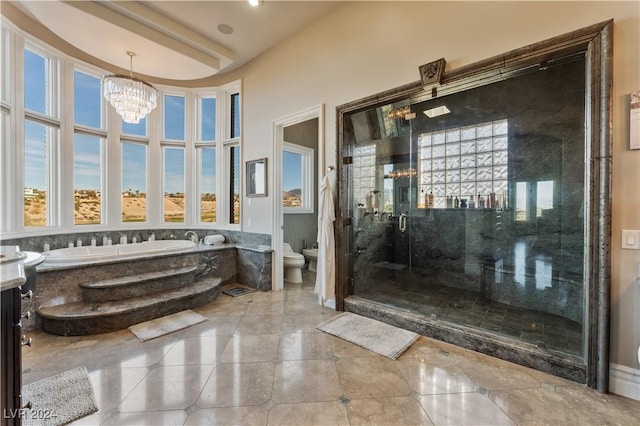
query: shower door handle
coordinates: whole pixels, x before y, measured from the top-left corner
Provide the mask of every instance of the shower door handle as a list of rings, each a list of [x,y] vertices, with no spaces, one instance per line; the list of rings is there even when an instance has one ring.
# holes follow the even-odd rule
[[[400,231],[404,233],[406,231],[407,215],[403,213],[399,215],[399,227]]]

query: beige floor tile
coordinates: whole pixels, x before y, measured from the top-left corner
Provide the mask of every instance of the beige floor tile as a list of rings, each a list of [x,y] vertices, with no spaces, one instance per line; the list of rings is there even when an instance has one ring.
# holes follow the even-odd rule
[[[395,362],[401,373],[413,391],[421,395],[448,393],[470,392],[474,392],[478,389],[477,385],[455,366],[447,367],[442,367],[430,364],[428,359],[406,358],[402,358]]]
[[[120,406],[120,412],[156,411],[161,410],[182,410],[195,403],[200,393],[214,368],[209,365],[193,365],[191,366],[178,366],[158,367],[148,373],[145,377],[124,400]]]
[[[503,425],[516,425],[491,399],[484,395],[477,393],[462,393],[460,394],[445,394],[424,396],[420,398],[420,402],[430,418],[435,425],[490,425],[494,426]]]
[[[538,389],[521,389],[491,392],[490,396],[512,419],[520,425],[550,424],[557,425],[625,425],[640,424],[640,402],[614,395],[603,395],[582,385],[555,387],[545,386]]]
[[[277,365],[273,387],[272,399],[278,403],[287,403],[333,401],[338,399],[342,394],[335,363],[331,360],[315,360],[283,361]]]
[[[209,364],[213,364],[226,347],[231,336],[218,335],[214,336],[202,336],[186,338],[175,343],[173,347],[169,350],[159,362],[159,364],[167,366],[174,365]]]
[[[245,315],[281,315],[284,313],[285,305],[285,300],[258,300],[258,301],[254,299],[253,303],[249,303],[246,310]]]
[[[141,342],[128,330],[89,336],[66,337],[49,335],[40,331],[30,332],[35,346],[23,348],[23,382],[28,383],[83,365],[87,366],[99,409],[97,413],[78,420],[72,425],[121,424],[229,424],[348,424],[349,418],[353,424],[440,424],[508,424],[512,421],[525,426],[539,424],[582,426],[640,424],[640,402],[613,395],[604,395],[581,385],[423,336],[395,362],[348,342],[317,330],[316,326],[338,313],[318,305],[308,273],[304,273],[304,284],[285,284],[285,291],[257,292],[236,298],[221,295],[213,302],[194,310],[208,317],[208,321],[147,342]]]
[[[345,396],[350,399],[408,396],[411,390],[393,361],[387,358],[380,356],[373,357],[341,358],[336,362],[340,382]]]
[[[246,407],[233,407],[215,408],[201,409],[189,414],[187,421],[183,424],[186,426],[191,426],[202,425],[200,426],[217,425],[223,426],[232,425],[257,426],[263,426],[267,424],[267,419],[269,412],[265,408],[257,406],[248,406]]]
[[[176,426],[183,425],[187,417],[187,415],[184,410],[175,410],[171,411],[160,411],[150,412],[128,413],[120,413],[105,420],[101,425],[136,426],[156,426],[160,425],[167,426]]]
[[[465,375],[480,387],[491,390],[526,388],[537,388],[541,386],[541,383],[529,374],[526,369],[502,360],[497,360],[494,362],[480,362],[476,361],[460,362],[456,365]]]
[[[302,333],[283,334],[280,338],[279,352],[279,359],[286,360],[321,359],[330,358],[333,354],[330,340],[328,335],[324,333],[316,333],[300,332]]]
[[[255,335],[262,334],[279,334],[281,329],[282,319],[282,315],[261,314],[263,315],[250,315],[246,314],[240,320],[234,332],[235,336],[240,334],[244,335],[251,334]]]
[[[237,325],[242,317],[242,315],[236,316],[212,316],[208,317],[208,321],[203,322],[190,327],[187,333],[190,336],[204,336],[227,335],[232,335],[234,332]]]
[[[350,424],[346,409],[343,405],[336,401],[330,402],[318,402],[287,404],[281,404],[276,406],[270,410],[268,420],[268,425],[274,426],[279,425],[287,426],[292,425],[318,426],[333,425],[338,426]]]
[[[277,358],[277,354],[280,336],[275,334],[263,334],[261,335],[236,335],[232,336],[223,352],[218,359],[221,363],[244,362],[254,362],[273,361]]]
[[[149,369],[144,367],[136,368],[120,368],[116,366],[112,366],[92,371],[88,371],[96,403],[101,414],[116,411],[121,402],[125,399],[142,380],[149,373]]]
[[[433,425],[420,403],[410,397],[395,397],[393,398],[357,399],[352,401],[347,405],[347,409],[351,425],[392,425],[396,426],[405,425]]]
[[[221,364],[216,367],[205,386],[198,400],[198,406],[202,408],[223,407],[250,405],[260,405],[271,399],[275,366],[272,362],[262,362],[260,363],[237,363]]]
[[[309,332],[321,332],[315,327],[319,324],[329,319],[332,315],[317,313],[311,313],[307,314],[300,314],[292,315],[286,314],[283,316],[281,332],[284,333]]]

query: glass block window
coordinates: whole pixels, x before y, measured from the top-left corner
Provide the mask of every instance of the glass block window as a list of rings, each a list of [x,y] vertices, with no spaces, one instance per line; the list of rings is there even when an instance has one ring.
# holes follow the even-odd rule
[[[508,172],[508,120],[504,120],[482,123],[470,126],[423,134],[418,137],[418,162],[419,180],[422,192],[434,194],[434,207],[439,208],[447,207],[447,197],[462,199],[473,200],[472,205],[478,207],[478,197],[486,201],[493,192],[496,200],[506,200]]]
[[[367,193],[375,189],[376,153],[376,146],[372,144],[354,147],[353,156],[353,197],[355,203],[365,206]]]

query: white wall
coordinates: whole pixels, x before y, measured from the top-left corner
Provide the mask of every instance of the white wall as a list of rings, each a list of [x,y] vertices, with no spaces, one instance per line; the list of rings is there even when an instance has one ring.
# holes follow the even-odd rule
[[[339,6],[327,16],[252,62],[242,70],[244,105],[243,152],[244,160],[271,156],[272,121],[317,104],[325,104],[325,165],[336,164],[336,140],[335,109],[338,105],[404,84],[419,80],[418,66],[442,57],[446,57],[448,70],[602,21],[614,19],[614,69],[613,118],[614,122],[612,296],[611,362],[638,370],[637,350],[640,339],[640,286],[634,284],[636,264],[640,264],[640,251],[620,250],[620,229],[640,229],[640,150],[628,151],[628,93],[640,89],[640,9],[637,1],[617,2],[351,2]],[[272,197],[261,199],[244,200],[243,231],[272,234]]]

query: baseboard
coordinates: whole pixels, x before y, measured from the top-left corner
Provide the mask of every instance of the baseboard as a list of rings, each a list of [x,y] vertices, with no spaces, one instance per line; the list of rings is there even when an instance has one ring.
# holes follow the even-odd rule
[[[640,370],[631,368],[624,366],[611,363],[610,365],[609,380],[609,392],[629,398],[640,401]]]

